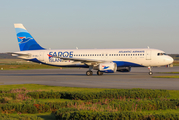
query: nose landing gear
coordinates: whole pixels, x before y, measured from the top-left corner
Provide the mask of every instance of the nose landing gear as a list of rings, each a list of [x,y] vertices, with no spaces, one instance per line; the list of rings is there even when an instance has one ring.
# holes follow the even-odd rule
[[[152,75],[153,73],[150,66],[148,67],[149,71],[149,75]]]

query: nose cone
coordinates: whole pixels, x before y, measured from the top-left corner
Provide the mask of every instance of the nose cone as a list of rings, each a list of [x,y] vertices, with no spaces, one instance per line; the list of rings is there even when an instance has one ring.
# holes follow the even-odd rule
[[[167,57],[165,60],[167,63],[168,64],[172,64],[174,60],[172,57],[168,56]]]

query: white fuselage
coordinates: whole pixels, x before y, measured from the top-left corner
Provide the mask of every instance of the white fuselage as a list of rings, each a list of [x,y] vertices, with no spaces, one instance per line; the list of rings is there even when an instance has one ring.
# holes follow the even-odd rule
[[[15,53],[24,54],[29,54],[29,56],[17,56],[20,58],[28,60],[35,62],[44,63],[44,64],[60,66],[77,66],[75,67],[86,65],[86,63],[79,61],[68,60],[64,60],[59,58],[49,57],[49,55],[54,56],[65,57],[69,58],[91,60],[100,61],[113,62],[117,64],[117,67],[132,67],[151,66],[161,66],[170,64],[173,62],[173,58],[172,58],[164,53],[165,52],[160,50],[154,49],[60,49],[56,50],[37,50],[25,51],[17,52]]]

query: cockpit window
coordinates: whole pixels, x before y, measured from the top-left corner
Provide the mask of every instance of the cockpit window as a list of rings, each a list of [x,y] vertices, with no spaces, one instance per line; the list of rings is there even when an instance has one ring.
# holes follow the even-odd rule
[[[159,56],[166,55],[166,53],[158,53],[157,55]]]

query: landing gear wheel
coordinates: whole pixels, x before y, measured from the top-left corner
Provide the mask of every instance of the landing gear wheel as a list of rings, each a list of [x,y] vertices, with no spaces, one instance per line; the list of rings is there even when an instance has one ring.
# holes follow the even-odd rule
[[[150,66],[148,67],[149,71],[149,75],[152,75],[153,73]]]
[[[86,74],[88,76],[92,75],[94,73],[91,71],[87,71]]]
[[[103,75],[103,72],[100,72],[98,69],[97,74],[98,75]]]
[[[152,75],[154,73],[151,71],[150,70],[149,75]]]

